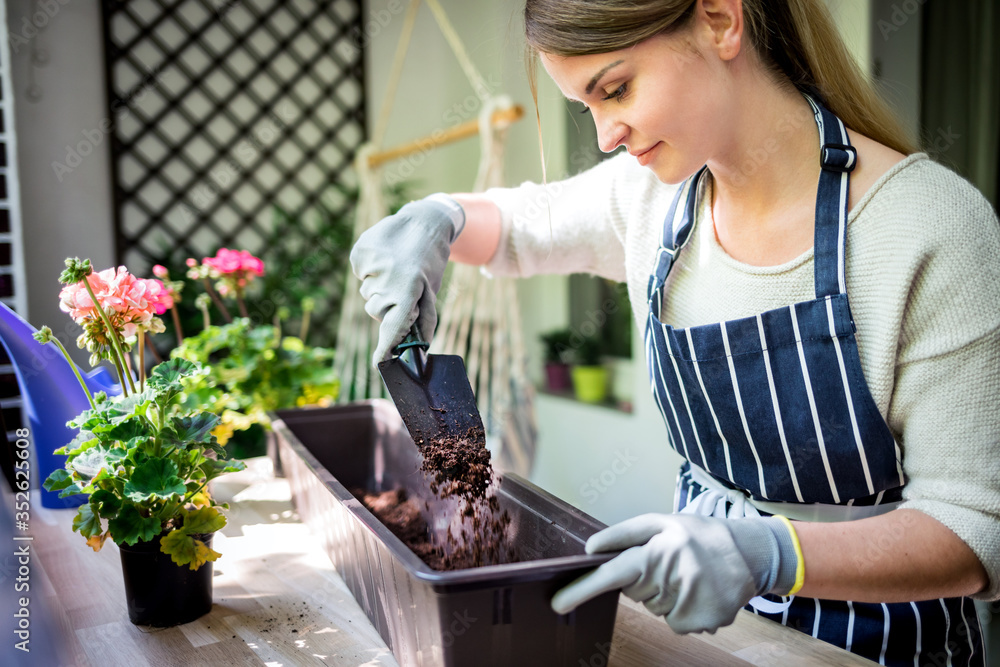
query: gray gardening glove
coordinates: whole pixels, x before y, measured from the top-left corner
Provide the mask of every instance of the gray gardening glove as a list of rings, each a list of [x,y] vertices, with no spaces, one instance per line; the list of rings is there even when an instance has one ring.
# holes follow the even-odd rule
[[[713,631],[734,621],[737,613],[754,596],[769,592],[786,595],[795,584],[798,558],[792,535],[783,522],[774,518],[725,519],[687,514],[646,514],[614,525],[591,536],[586,545],[587,553],[624,550],[621,554],[557,592],[550,603],[555,612],[565,614],[586,601],[608,591],[619,589],[630,598],[643,603],[653,614],[662,615],[674,631],[680,633]]]
[[[433,336],[437,321],[435,304],[450,253],[450,246],[464,227],[465,221],[464,211],[454,199],[441,193],[405,205],[394,215],[384,218],[360,236],[350,255],[353,272],[362,282],[360,293],[366,301],[365,312],[381,322],[377,347],[373,357],[373,366],[389,357],[393,348],[403,340],[415,321],[428,343]]]

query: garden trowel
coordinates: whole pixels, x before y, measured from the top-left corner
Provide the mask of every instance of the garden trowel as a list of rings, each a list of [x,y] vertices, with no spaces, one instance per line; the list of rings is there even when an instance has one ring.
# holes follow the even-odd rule
[[[457,355],[427,354],[428,343],[423,340],[415,323],[406,338],[393,350],[391,358],[378,364],[379,371],[388,391],[414,442],[419,448],[426,444],[445,444],[462,438],[485,448],[485,433],[483,424],[462,358]]]

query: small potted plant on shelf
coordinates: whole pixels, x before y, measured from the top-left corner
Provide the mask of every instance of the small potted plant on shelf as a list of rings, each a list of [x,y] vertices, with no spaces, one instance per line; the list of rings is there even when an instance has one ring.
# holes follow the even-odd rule
[[[595,336],[584,337],[574,348],[575,363],[572,368],[572,378],[575,396],[579,401],[589,403],[601,403],[607,399],[608,371],[606,367],[602,365],[601,354],[602,350],[600,341]]]
[[[540,337],[544,345],[545,359],[546,386],[549,391],[555,393],[565,393],[572,389],[569,360],[571,353],[571,343],[572,333],[570,329],[561,329],[542,334]]]
[[[34,336],[40,343],[56,342],[80,381],[91,406],[67,424],[78,433],[71,442],[55,453],[67,455],[65,467],[54,471],[44,482],[44,488],[65,495],[84,494],[88,499],[79,508],[71,526],[98,552],[109,537],[120,549],[130,622],[163,627],[188,622],[210,611],[212,604],[212,563],[221,555],[212,549],[212,535],[227,523],[220,510],[229,508],[211,498],[206,485],[217,476],[245,468],[241,461],[221,459],[225,455],[212,432],[221,423],[218,415],[181,404],[185,380],[201,372],[199,364],[176,358],[153,366],[147,378],[142,361],[134,378],[129,352],[134,345],[141,355],[145,334],[164,330],[155,313],[166,311],[172,301],[160,281],[134,278],[124,267],[94,273],[88,260],[66,259],[67,268],[62,275],[61,307],[85,330],[76,342],[91,353],[91,365],[109,360],[118,372],[123,395],[109,398],[103,391],[91,396],[69,354],[47,326]]]

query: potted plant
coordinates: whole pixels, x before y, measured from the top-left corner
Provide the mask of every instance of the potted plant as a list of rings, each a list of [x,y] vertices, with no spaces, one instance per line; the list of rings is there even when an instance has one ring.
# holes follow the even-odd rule
[[[545,351],[545,360],[546,386],[549,391],[555,393],[564,393],[570,391],[572,387],[570,372],[569,357],[571,350],[571,343],[572,333],[570,329],[559,329],[540,335]]]
[[[206,485],[220,474],[245,468],[241,461],[219,459],[225,454],[212,432],[220,422],[218,415],[181,404],[185,380],[201,372],[198,363],[176,358],[154,366],[146,378],[143,362],[138,364],[138,380],[132,376],[129,350],[136,345],[141,356],[144,334],[164,329],[154,313],[164,309],[170,297],[158,281],[137,279],[122,267],[94,273],[88,260],[68,259],[62,276],[61,306],[84,330],[77,343],[90,351],[92,365],[108,359],[119,373],[123,395],[110,398],[102,391],[92,396],[81,379],[90,407],[67,424],[78,433],[70,443],[55,453],[67,455],[65,467],[54,471],[44,482],[44,488],[65,495],[85,494],[72,525],[97,552],[109,538],[119,546],[131,623],[164,627],[188,622],[210,611],[212,603],[212,563],[221,555],[211,549],[213,534],[227,523],[220,510],[229,508],[211,498]],[[47,326],[35,334],[40,343],[56,342],[80,380],[79,370]]]
[[[573,349],[576,361],[572,368],[572,378],[575,396],[580,401],[588,403],[600,403],[605,401],[607,397],[608,372],[601,362],[601,343],[596,337],[583,337],[580,343]]]

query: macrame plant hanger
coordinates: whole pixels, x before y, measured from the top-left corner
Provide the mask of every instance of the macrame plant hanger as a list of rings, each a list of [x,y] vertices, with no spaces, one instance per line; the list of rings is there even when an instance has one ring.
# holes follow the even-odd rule
[[[488,278],[479,268],[452,264],[438,300],[439,324],[429,352],[463,356],[482,417],[495,464],[502,470],[527,475],[532,466],[537,431],[534,413],[534,389],[527,376],[526,359],[515,283],[507,278]],[[414,153],[423,152],[479,133],[481,156],[473,192],[503,185],[503,149],[508,126],[523,115],[523,109],[504,95],[492,96],[438,1],[425,0],[482,105],[479,118],[389,150],[380,150],[421,0],[411,0],[392,64],[387,89],[371,141],[362,146],[355,159],[360,191],[353,240],[389,213],[383,195],[382,164]],[[348,270],[344,303],[339,324],[337,369],[342,383],[340,403],[385,396],[384,385],[370,361],[378,339],[378,323],[365,312],[358,279]]]

